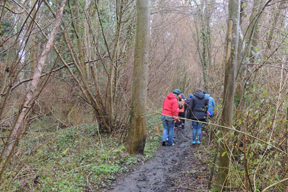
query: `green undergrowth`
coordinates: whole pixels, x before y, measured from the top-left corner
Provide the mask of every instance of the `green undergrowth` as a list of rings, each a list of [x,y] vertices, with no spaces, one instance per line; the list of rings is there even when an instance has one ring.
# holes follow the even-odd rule
[[[97,126],[94,124],[82,124],[77,126],[64,129],[53,133],[49,132],[42,133],[38,132],[30,132],[20,141],[19,146],[15,152],[15,157],[2,177],[6,178],[0,187],[0,191],[74,191],[87,191],[91,190],[96,191],[108,186],[112,183],[119,174],[132,170],[136,164],[143,163],[149,158],[153,157],[153,154],[159,146],[160,136],[157,132],[156,125],[159,124],[159,117],[153,117],[148,119],[147,124],[147,136],[145,151],[144,155],[129,155],[126,151],[124,143],[118,144],[118,135],[111,136],[107,135],[98,135]]]

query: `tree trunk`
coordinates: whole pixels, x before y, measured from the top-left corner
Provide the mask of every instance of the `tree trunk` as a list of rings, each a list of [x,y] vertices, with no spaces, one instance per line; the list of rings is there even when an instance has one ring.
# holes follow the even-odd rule
[[[84,41],[84,45],[86,48],[85,60],[87,61],[91,61],[92,60],[91,55],[91,42],[90,38],[88,21],[89,16],[88,11],[89,13],[89,7],[91,3],[91,1],[89,0],[85,0],[85,6],[84,10],[85,14],[84,23],[84,38],[83,36]],[[86,67],[86,76],[89,81],[91,73],[90,66],[90,62],[88,62],[85,67]]]
[[[259,39],[259,26],[258,24],[261,20],[262,13],[261,11],[262,5],[264,1],[265,0],[254,0],[254,2],[251,16],[250,17],[250,23],[253,25],[250,25],[249,29],[250,33],[247,34],[251,34],[251,43],[250,52],[249,57],[250,55],[250,63],[254,63],[256,57],[257,47]],[[250,29],[251,28],[253,28],[254,26],[254,30],[251,29],[251,32]]]
[[[136,4],[137,10],[137,16],[136,37],[135,41],[136,41],[135,47],[134,60],[133,83],[132,90],[132,104],[130,114],[130,125],[128,134],[128,138],[126,144],[127,151],[131,154],[137,153],[139,154],[143,154],[146,141],[146,119],[144,116],[146,109],[147,91],[148,69],[148,61],[150,28],[150,0],[137,0]]]
[[[235,71],[237,62],[238,50],[239,32],[240,10],[240,0],[229,0],[229,17],[228,26],[226,54],[225,67],[224,95],[223,100],[223,106],[222,115],[220,123],[222,126],[232,127],[233,119],[234,100],[235,84]],[[229,140],[224,138],[220,145],[220,149],[219,166],[217,176],[217,184],[216,189],[219,191],[227,191],[228,184],[229,164],[230,160],[228,155],[230,154],[228,144],[229,146]],[[221,131],[223,136],[228,132],[223,127]]]

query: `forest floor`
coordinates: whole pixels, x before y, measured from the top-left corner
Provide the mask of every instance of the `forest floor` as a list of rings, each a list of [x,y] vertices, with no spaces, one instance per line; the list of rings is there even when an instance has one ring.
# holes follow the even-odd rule
[[[174,132],[174,146],[162,146],[154,153],[154,157],[142,164],[137,166],[133,171],[119,176],[119,177],[110,188],[101,190],[103,191],[120,192],[167,192],[177,191],[181,192],[192,191],[208,191],[208,181],[210,170],[208,165],[213,155],[208,149],[208,137],[203,137],[201,144],[191,145],[192,141],[192,127],[191,122],[185,122],[185,129],[176,129]]]

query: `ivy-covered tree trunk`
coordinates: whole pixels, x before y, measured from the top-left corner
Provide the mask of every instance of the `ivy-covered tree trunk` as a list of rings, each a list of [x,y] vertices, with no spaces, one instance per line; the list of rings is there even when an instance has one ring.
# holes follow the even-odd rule
[[[130,116],[130,125],[126,145],[127,151],[131,154],[137,153],[139,154],[143,154],[146,141],[146,120],[145,116],[147,95],[148,66],[148,62],[150,27],[150,0],[137,0],[137,21],[136,32],[134,60],[133,82],[132,93],[132,102]]]
[[[225,63],[225,76],[224,87],[223,108],[222,113],[221,120],[220,124],[227,127],[232,127],[233,119],[234,100],[235,84],[235,75],[237,62],[239,35],[240,8],[240,0],[229,0],[229,16],[227,38],[226,56]],[[230,161],[229,156],[230,152],[229,151],[229,138],[224,137],[228,131],[224,128],[221,129],[223,139],[220,145],[220,151],[219,164],[217,176],[217,180],[216,191],[226,191],[229,183],[228,181],[229,171],[229,165]]]

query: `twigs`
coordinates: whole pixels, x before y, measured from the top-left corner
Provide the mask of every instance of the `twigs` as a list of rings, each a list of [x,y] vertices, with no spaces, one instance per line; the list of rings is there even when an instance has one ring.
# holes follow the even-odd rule
[[[92,173],[91,171],[87,176],[86,179],[86,184],[88,188],[92,191],[93,191],[89,185],[90,181],[89,183],[89,178]]]
[[[102,33],[103,38],[105,43],[106,48],[111,62],[113,59],[111,56],[109,49],[109,48],[105,35],[103,27],[102,22],[99,11],[98,6],[97,4],[99,3],[95,0],[95,5],[97,12],[98,18],[100,25]]]
[[[185,187],[176,183],[172,181],[171,182],[178,187],[189,190],[194,191],[200,191],[198,192],[202,191],[201,192],[205,190],[196,190],[193,188],[191,188]]]
[[[211,167],[211,172],[209,178],[208,189],[211,189],[212,182],[214,174],[215,167],[217,158],[219,151],[219,143],[217,143],[217,145],[214,156],[213,161],[213,163]]]
[[[2,150],[0,159],[2,163],[3,158],[6,157],[6,158],[3,164],[0,174],[0,179],[12,155],[12,153],[21,135],[25,128],[25,124],[23,124],[26,117],[26,116],[31,109],[32,106],[35,100],[36,92],[41,74],[47,57],[54,43],[54,38],[55,40],[56,33],[61,22],[65,4],[66,0],[63,0],[60,8],[58,12],[57,16],[55,20],[55,24],[50,34],[50,36],[43,50],[40,58],[38,62],[37,66],[33,75],[33,79],[20,109],[17,117],[13,126],[13,128],[9,135],[9,139],[4,146],[4,149]],[[26,21],[29,18],[27,17]]]
[[[35,153],[38,149],[44,145],[45,145],[51,142],[52,140],[52,138],[49,139],[44,143],[35,148],[23,161],[20,167],[14,176],[10,181],[7,188],[8,190],[10,186],[12,181],[15,180],[15,179],[19,174],[23,167],[24,167],[25,163],[31,155]],[[5,178],[6,180],[9,176],[10,178],[10,174]]]
[[[10,12],[14,14],[22,14],[26,11],[21,12],[17,13],[19,12],[15,12],[7,7],[2,5],[0,5],[0,7],[4,7],[6,9]]]
[[[249,167],[248,169],[247,155],[246,151],[247,139],[247,134],[246,133],[244,137],[243,136],[244,143],[243,141],[244,146],[243,147],[243,151],[241,150],[244,154],[244,166],[243,164],[245,171],[245,183],[246,191],[249,192],[249,188],[250,187],[250,190],[253,191],[253,189],[251,181],[249,177],[249,172],[248,174]],[[247,129],[249,117],[249,112],[247,112],[247,116],[245,124],[245,133],[247,132]],[[249,186],[248,188],[248,181],[249,182]]]
[[[276,118],[278,114],[279,108],[281,104],[281,99],[282,91],[284,87],[283,85],[287,85],[286,84],[288,77],[287,75],[284,81],[283,75],[284,71],[283,65],[282,63],[281,77],[282,77],[279,84],[280,89],[279,89],[277,102],[276,105],[276,109],[273,115],[272,122],[270,128],[271,126],[271,131],[267,144],[266,148],[263,154],[267,154],[266,153],[268,150],[269,145],[270,145],[273,134],[274,131],[276,126],[275,124]],[[254,179],[254,191],[256,192],[256,177],[259,167],[261,163],[265,157],[265,155],[263,155],[259,161],[259,162],[256,168],[253,179]],[[285,152],[282,150],[281,150],[281,151]],[[286,151],[285,153],[287,154]]]
[[[246,133],[242,131],[236,129],[232,127],[232,128],[230,127],[221,125],[208,122],[200,122],[203,123],[204,124],[211,125],[222,128],[226,129],[240,133],[241,133],[247,136],[248,137],[250,137],[261,142],[271,146],[272,147],[282,152],[286,155],[288,155],[288,153],[287,153],[278,147],[272,144],[265,141],[264,140],[254,136],[248,133]],[[185,119],[185,121],[190,121],[199,122],[201,121],[199,121],[183,118],[180,117],[179,119]],[[153,115],[156,113],[153,113],[145,116],[149,116],[153,114]],[[160,113],[158,112],[158,114],[162,114]]]
[[[40,77],[41,78],[47,75],[52,72],[53,73],[61,70],[68,67],[69,66],[75,65],[74,64],[74,62],[69,62],[71,63],[67,63],[67,65],[62,66],[52,70],[52,71],[47,73],[47,72],[42,74]],[[22,84],[33,80],[33,78],[27,78],[29,79],[25,79],[12,86],[12,90],[13,90],[18,87],[18,86]],[[101,59],[95,59],[95,60],[83,62],[86,64],[98,61]],[[7,94],[5,93],[1,94],[3,95]]]

